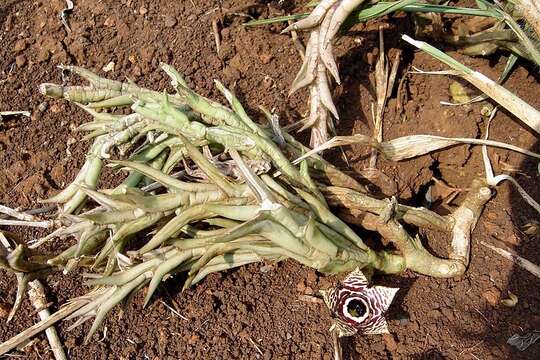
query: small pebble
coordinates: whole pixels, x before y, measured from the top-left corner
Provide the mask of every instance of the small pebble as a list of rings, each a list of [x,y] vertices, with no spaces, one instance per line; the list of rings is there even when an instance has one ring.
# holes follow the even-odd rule
[[[440,317],[441,316],[441,312],[440,311],[436,309],[433,309],[428,312],[428,318],[432,319],[436,319]]]
[[[415,332],[419,330],[420,328],[418,324],[419,323],[414,322],[410,322],[408,328],[409,331],[414,333]]]
[[[495,269],[494,269],[489,272],[489,276],[491,281],[494,281],[499,278],[499,271]]]
[[[317,278],[317,274],[314,272],[308,272],[306,276],[306,282],[309,284],[314,284],[316,282]]]
[[[260,60],[263,64],[267,64],[272,60],[273,56],[269,54],[262,54],[258,56]]]
[[[408,317],[404,315],[403,315],[398,318],[399,322],[399,325],[402,326],[406,326],[410,321]]]
[[[51,55],[49,51],[49,50],[42,48],[38,51],[37,58],[38,62],[43,62],[48,61]]]
[[[267,89],[271,88],[274,83],[273,79],[271,77],[267,76],[266,75],[262,82],[263,87],[266,89]]]
[[[18,55],[16,58],[16,64],[18,68],[22,67],[26,64],[27,60],[25,55]]]
[[[51,112],[54,113],[58,113],[62,111],[61,107],[59,105],[55,104],[53,104],[50,108]]]
[[[195,335],[192,335],[189,339],[187,343],[190,345],[192,345],[199,341],[199,339],[200,339],[198,335],[194,334]]]
[[[105,72],[107,72],[114,71],[115,67],[115,63],[111,61],[112,62],[110,62],[101,69]]]
[[[442,311],[443,314],[448,320],[453,321],[455,318],[453,310],[449,308],[443,308]]]
[[[170,28],[175,26],[177,22],[176,18],[172,16],[166,16],[164,20],[164,26]]]
[[[33,187],[33,189],[38,196],[43,197],[46,191],[45,187],[41,184],[39,183],[35,183]]]
[[[68,349],[75,348],[77,345],[75,340],[76,339],[72,337],[68,337],[64,342],[65,347]]]
[[[104,26],[111,27],[115,25],[115,20],[113,16],[109,16],[109,18],[108,16],[104,23]]]
[[[265,273],[270,271],[274,269],[272,265],[263,265],[265,266],[261,266],[259,270],[261,273]]]
[[[26,40],[23,39],[19,39],[15,44],[13,50],[16,53],[18,53],[26,49],[27,45],[27,44]]]
[[[40,103],[38,107],[38,111],[40,112],[44,112],[47,108],[48,106],[48,102],[46,101],[44,101]]]
[[[385,349],[385,343],[381,341],[378,341],[371,345],[371,349],[376,353],[384,353]]]
[[[142,72],[141,68],[139,66],[135,66],[132,71],[132,73],[133,75],[139,77],[137,76],[141,76]]]

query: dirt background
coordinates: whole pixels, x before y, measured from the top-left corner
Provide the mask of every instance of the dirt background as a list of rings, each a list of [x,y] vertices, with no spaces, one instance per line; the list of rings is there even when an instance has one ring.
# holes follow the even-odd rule
[[[279,34],[283,25],[243,28],[244,21],[298,11],[303,2],[242,0],[224,1],[106,1],[92,0],[78,1],[69,21],[72,31],[68,34],[58,18],[65,1],[0,1],[0,110],[30,110],[32,118],[6,118],[0,125],[0,202],[9,206],[37,207],[36,199],[47,197],[70,182],[83,161],[88,144],[74,141],[73,127],[90,119],[83,112],[65,102],[41,98],[36,87],[43,82],[61,82],[58,64],[77,64],[104,75],[102,68],[112,60],[116,67],[105,76],[116,79],[129,78],[156,91],[167,87],[167,79],[158,69],[159,62],[168,62],[184,73],[190,86],[205,95],[222,101],[212,83],[217,77],[236,93],[253,116],[259,118],[258,105],[277,111],[284,125],[298,120],[306,110],[307,93],[301,92],[288,99],[287,92],[301,60],[289,36]],[[324,305],[303,300],[302,296],[330,286],[337,281],[289,261],[273,266],[254,265],[209,277],[201,284],[181,294],[177,278],[166,284],[146,311],[141,308],[143,290],[126,309],[115,308],[89,346],[81,344],[90,323],[68,332],[66,322],[57,326],[70,359],[331,359],[330,314]],[[347,338],[344,343],[345,359],[534,359],[540,347],[536,344],[521,354],[505,343],[512,334],[540,330],[540,285],[536,278],[479,244],[500,241],[530,260],[540,264],[540,250],[535,239],[523,235],[521,226],[538,217],[508,184],[502,184],[484,212],[473,236],[471,265],[464,278],[437,280],[408,272],[396,277],[376,277],[376,282],[402,288],[389,312],[391,335]],[[406,15],[352,28],[335,46],[344,84],[334,89],[340,115],[339,134],[371,133],[372,75],[378,50],[377,26],[386,25],[386,46],[392,56],[397,49],[405,48],[398,78],[402,83],[399,91],[394,91],[384,118],[384,138],[423,133],[478,138],[483,136],[487,119],[480,112],[490,102],[461,107],[443,107],[439,102],[449,100],[448,86],[454,78],[405,74],[413,65],[428,71],[445,69],[440,63],[411,49],[399,40],[399,34],[411,31]],[[466,189],[472,178],[483,175],[480,148],[464,146],[398,164],[379,162],[387,177],[377,183],[381,190],[411,204],[420,205],[422,194],[435,178],[457,189]],[[4,319],[15,298],[15,278],[0,270],[0,341],[4,341],[34,323],[37,317],[27,300],[10,325]],[[489,150],[497,173],[510,169],[517,179],[536,199],[540,199],[539,179],[534,163],[521,156],[501,150]],[[502,110],[492,123],[491,138],[540,152],[540,147],[534,135]],[[538,69],[524,65],[515,69],[506,86],[536,108],[540,108]],[[87,290],[77,276],[53,276],[45,282],[53,309]],[[506,53],[487,59],[474,59],[452,52],[461,61],[495,79],[502,72]],[[53,358],[43,334],[15,355],[30,359]],[[360,171],[366,166],[368,150],[355,146],[345,149],[353,170]],[[445,256],[449,239],[440,233],[421,233],[436,254]],[[220,19],[221,50],[217,52],[211,25],[213,19]],[[511,290],[520,300],[515,308],[504,307],[499,302]],[[13,229],[26,241],[43,233]],[[443,214],[460,200],[460,195],[453,203],[436,205]],[[163,303],[176,307],[186,320],[174,315]],[[444,186],[435,186],[434,194],[448,195]],[[338,161],[340,153],[327,155]],[[474,96],[475,90],[464,84]]]

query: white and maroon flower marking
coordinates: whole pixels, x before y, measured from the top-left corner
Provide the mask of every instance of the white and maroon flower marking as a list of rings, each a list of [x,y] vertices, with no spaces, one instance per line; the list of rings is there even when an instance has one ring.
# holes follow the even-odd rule
[[[331,330],[337,330],[339,336],[350,336],[359,332],[362,334],[379,334],[388,333],[387,323],[384,315],[391,303],[396,293],[400,289],[381,286],[374,286],[370,287],[366,278],[360,270],[357,269],[347,276],[343,282],[334,288],[322,292],[325,302],[333,313],[335,322]]]

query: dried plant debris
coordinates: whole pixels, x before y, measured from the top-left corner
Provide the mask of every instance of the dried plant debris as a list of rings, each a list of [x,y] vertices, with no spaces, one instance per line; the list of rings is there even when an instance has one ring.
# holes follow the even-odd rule
[[[74,7],[74,3],[70,0],[66,0],[66,6],[60,13],[60,18],[63,25],[68,32],[68,33],[71,32],[71,29],[68,22],[68,15],[73,11]]]
[[[533,331],[535,332],[530,332],[523,335],[515,334],[510,337],[507,341],[508,344],[515,347],[520,351],[524,351],[540,339],[540,331]]]
[[[29,283],[30,287],[28,294],[33,306],[38,313],[39,316],[42,321],[46,321],[50,316],[50,312],[48,308],[48,305],[44,287],[39,280],[34,280]],[[45,330],[48,341],[54,356],[55,360],[66,360],[67,358],[57,332],[53,325]]]
[[[15,116],[19,115],[29,117],[31,115],[29,111],[0,111],[0,123],[3,119],[3,117]]]
[[[269,119],[273,126],[261,127],[251,120],[236,97],[220,83],[215,84],[229,102],[228,107],[195,93],[173,67],[162,65],[176,90],[176,94],[156,93],[133,84],[104,79],[84,69],[72,66],[65,68],[91,82],[89,86],[43,84],[39,89],[46,95],[71,101],[93,116],[94,120],[79,127],[94,142],[79,173],[68,187],[44,202],[61,205],[48,238],[74,237],[77,241],[75,245],[41,263],[27,262],[23,248],[16,247],[17,255],[0,256],[2,268],[28,278],[38,271],[70,271],[79,267],[94,271],[87,281],[95,290],[73,302],[79,305],[61,314],[75,320],[74,326],[95,317],[86,340],[90,339],[112,308],[143,287],[148,288],[144,305],[149,303],[160,283],[175,273],[187,272],[184,289],[200,282],[209,274],[256,262],[275,262],[289,258],[325,273],[348,273],[356,269],[386,273],[400,273],[406,269],[436,277],[453,277],[462,275],[468,266],[471,232],[492,192],[481,179],[474,180],[464,201],[452,214],[441,216],[426,209],[400,205],[394,200],[383,200],[372,197],[352,178],[313,153],[303,157],[309,150]],[[364,214],[361,225],[369,230],[378,232],[395,247],[373,250],[344,222],[330,211],[330,207],[353,209]],[[437,258],[425,248],[417,234],[409,234],[401,224],[438,229],[449,234],[451,246],[449,259]],[[103,166],[109,166],[126,176],[120,185],[112,189],[97,189]],[[0,355],[12,348],[14,340],[0,345]],[[137,249],[130,240],[135,236],[142,241]],[[132,109],[128,114],[116,112],[119,108]],[[367,294],[368,288],[357,288],[357,292]],[[389,148],[375,146],[387,153]]]

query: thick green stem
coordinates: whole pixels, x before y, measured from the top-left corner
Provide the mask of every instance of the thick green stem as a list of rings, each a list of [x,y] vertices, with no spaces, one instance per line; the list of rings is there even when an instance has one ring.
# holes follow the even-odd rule
[[[357,211],[373,213],[377,215],[381,215],[385,212],[389,205],[388,200],[380,200],[359,192],[350,189],[338,187],[324,187],[322,190],[327,198],[330,205],[346,209],[353,212]],[[409,224],[444,231],[450,231],[453,226],[453,219],[444,217],[424,208],[418,208],[397,204],[394,215],[397,220],[401,220]]]
[[[484,180],[473,180],[470,192],[459,208],[450,216],[453,220],[451,248],[449,259],[440,259],[430,254],[423,246],[419,238],[412,238],[403,227],[394,219],[385,222],[381,217],[369,213],[363,214],[362,225],[367,229],[377,231],[385,238],[393,242],[401,252],[405,260],[407,268],[419,273],[436,277],[453,277],[463,275],[469,263],[470,243],[470,237],[485,204],[491,197],[491,190],[486,186]]]

